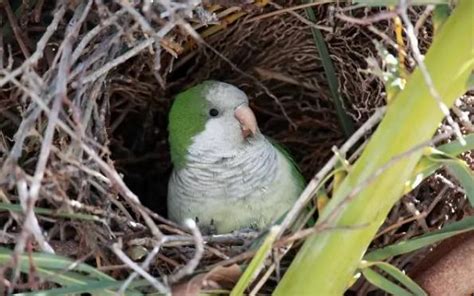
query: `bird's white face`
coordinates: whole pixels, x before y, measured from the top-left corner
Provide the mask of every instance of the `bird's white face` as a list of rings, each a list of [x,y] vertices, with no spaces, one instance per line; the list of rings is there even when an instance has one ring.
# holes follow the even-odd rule
[[[257,137],[261,136],[257,124],[254,114],[248,106],[248,98],[244,92],[237,88],[229,84],[219,82],[212,85],[204,95],[207,102],[207,108],[206,112],[208,117],[203,131],[193,137],[193,143],[190,148],[194,150],[206,151],[210,150],[219,151],[225,154],[232,154],[233,151],[251,143]]]

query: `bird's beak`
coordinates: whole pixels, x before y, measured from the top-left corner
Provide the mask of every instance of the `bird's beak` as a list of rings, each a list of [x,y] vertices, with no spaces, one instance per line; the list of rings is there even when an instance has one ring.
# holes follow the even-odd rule
[[[250,107],[245,104],[239,106],[235,109],[234,114],[235,117],[239,122],[241,126],[242,134],[243,137],[246,138],[252,135],[252,136],[256,134],[258,128],[256,118],[253,112],[250,108]]]

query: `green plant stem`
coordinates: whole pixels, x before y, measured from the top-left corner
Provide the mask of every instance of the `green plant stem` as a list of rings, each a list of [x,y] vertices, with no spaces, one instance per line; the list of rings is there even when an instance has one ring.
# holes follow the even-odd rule
[[[433,99],[418,68],[409,78],[405,89],[398,94],[361,156],[321,214],[319,222],[335,227],[345,227],[353,225],[369,225],[365,227],[342,232],[336,231],[321,233],[308,238],[275,291],[275,295],[342,295],[347,288],[365,252],[377,230],[396,201],[401,197],[405,183],[410,177],[414,168],[422,155],[422,149],[414,150],[398,159],[380,173],[379,170],[396,157],[429,140],[433,135],[443,116],[434,98]],[[446,105],[451,106],[455,100],[466,91],[467,81],[474,64],[474,55],[471,38],[466,38],[466,28],[474,28],[474,0],[460,0],[454,11],[436,37],[425,58],[425,63],[437,90]],[[334,218],[334,211],[338,213]]]

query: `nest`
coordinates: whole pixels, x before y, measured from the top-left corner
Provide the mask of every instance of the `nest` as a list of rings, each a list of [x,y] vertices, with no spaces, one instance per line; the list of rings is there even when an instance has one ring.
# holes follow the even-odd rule
[[[236,21],[205,38],[206,45],[196,45],[185,25],[167,27],[163,11],[153,6],[146,9],[99,1],[43,3],[30,8],[21,1],[13,1],[17,6],[3,8],[24,11],[19,18],[9,15],[8,27],[4,22],[6,34],[0,41],[2,90],[0,94],[0,197],[3,204],[22,204],[25,208],[0,212],[0,223],[3,227],[0,242],[11,247],[22,243],[30,249],[45,249],[49,245],[58,253],[89,263],[119,279],[125,278],[131,273],[110,246],[120,240],[123,248],[134,260],[142,260],[153,248],[157,236],[148,226],[152,220],[159,231],[176,239],[161,249],[149,269],[152,275],[169,275],[170,282],[183,280],[182,271],[197,263],[193,236],[184,229],[166,219],[166,187],[171,168],[167,139],[167,115],[173,96],[182,89],[209,78],[229,82],[240,87],[248,93],[263,132],[288,148],[307,179],[320,169],[332,154],[331,148],[343,143],[344,135],[339,125],[322,63],[308,24],[302,21],[304,14],[298,11],[262,18],[263,14],[278,9],[278,4],[271,3],[262,8],[255,5],[240,5],[235,11],[243,12]],[[394,39],[390,19],[364,26],[333,17],[345,7],[321,5],[315,11],[338,75],[339,89],[345,100],[345,108],[357,127],[363,124],[376,108],[385,104],[385,90],[381,80],[366,70],[368,56],[380,61],[373,40]],[[465,197],[444,172],[439,172],[397,203],[372,245],[378,247],[415,236],[462,217],[466,208]],[[220,275],[235,276],[234,264],[251,258],[248,247],[253,237],[230,235],[221,239],[208,242],[193,272],[206,271],[221,265]],[[420,46],[425,50],[431,41],[431,25],[428,19],[419,28]],[[419,255],[397,257],[395,265],[408,270],[417,263]],[[208,33],[205,21],[212,21],[212,15],[205,14],[191,22],[200,34]],[[349,11],[354,18],[363,18],[379,11],[360,8]],[[187,20],[193,7],[183,4],[173,12]],[[31,202],[48,211],[36,214],[36,219],[29,220]],[[361,281],[352,288],[363,295],[374,289]],[[33,229],[23,228],[35,224],[47,233],[43,243]],[[419,20],[425,11],[420,9],[410,11],[414,20]],[[458,108],[469,108],[471,97],[465,97]],[[154,31],[166,37],[153,45]],[[259,292],[270,292],[276,278]],[[427,213],[423,218],[411,219],[416,212]],[[18,279],[14,289],[23,290],[22,279]],[[472,154],[466,153],[464,158],[474,165]],[[289,262],[284,261],[280,266],[283,272]],[[145,207],[135,203],[138,196]],[[214,279],[222,287],[226,281]],[[388,42],[387,49],[397,54]],[[225,7],[218,11],[218,15],[227,11]],[[136,50],[132,58],[125,55]],[[406,68],[414,66],[407,60]]]

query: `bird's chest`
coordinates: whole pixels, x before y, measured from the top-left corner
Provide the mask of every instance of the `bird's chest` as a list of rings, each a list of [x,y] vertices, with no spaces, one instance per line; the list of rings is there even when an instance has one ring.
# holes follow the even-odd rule
[[[191,164],[185,169],[175,172],[178,194],[198,200],[213,199],[232,200],[249,198],[252,196],[260,196],[268,191],[277,176],[278,167],[276,158],[271,155],[263,155],[260,157],[249,157],[245,159],[224,158],[209,164]]]

